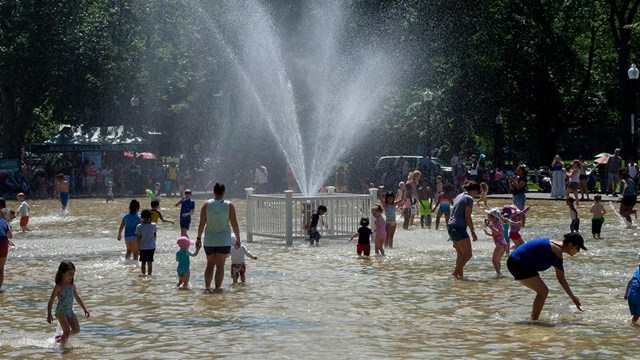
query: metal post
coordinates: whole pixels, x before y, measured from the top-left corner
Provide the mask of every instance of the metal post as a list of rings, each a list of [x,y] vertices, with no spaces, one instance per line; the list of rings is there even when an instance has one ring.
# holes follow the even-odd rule
[[[252,188],[245,188],[246,198],[246,219],[247,233],[246,237],[248,242],[253,242],[254,225],[255,225],[254,221],[255,217],[255,203],[252,198],[254,189]]]
[[[336,213],[336,208],[335,203],[336,199],[328,199],[328,208],[327,221],[328,225],[327,232],[334,235],[336,229],[335,225]],[[327,186],[328,195],[331,196],[335,195],[335,191],[336,187],[334,186]]]
[[[286,246],[293,246],[293,190],[284,190],[285,196],[286,212],[285,216],[286,218],[285,221],[285,226]]]
[[[378,188],[369,188],[370,197],[370,201],[369,208],[373,207],[373,205],[377,203],[378,199]],[[366,212],[369,209],[365,209]]]

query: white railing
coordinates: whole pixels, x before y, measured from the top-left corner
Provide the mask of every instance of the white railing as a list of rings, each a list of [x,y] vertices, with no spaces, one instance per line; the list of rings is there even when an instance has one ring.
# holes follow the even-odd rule
[[[305,229],[305,225],[310,217],[317,209],[319,205],[327,206],[327,212],[322,218],[324,225],[320,227],[323,238],[344,238],[356,233],[361,217],[370,217],[370,210],[373,204],[377,202],[377,188],[369,189],[370,194],[335,193],[335,187],[329,185],[327,193],[321,193],[313,195],[305,195],[288,190],[281,194],[253,194],[254,188],[245,189],[246,193],[247,241],[251,242],[255,236],[280,239],[286,239],[286,245],[292,245],[294,239],[304,239],[308,236]]]

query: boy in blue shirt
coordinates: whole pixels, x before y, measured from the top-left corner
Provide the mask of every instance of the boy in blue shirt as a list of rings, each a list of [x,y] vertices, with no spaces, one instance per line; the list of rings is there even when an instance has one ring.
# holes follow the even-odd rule
[[[175,205],[176,207],[180,205],[181,207],[180,214],[180,218],[181,236],[188,236],[188,231],[190,226],[191,220],[191,216],[193,215],[195,208],[195,201],[191,199],[191,191],[188,189],[184,191],[184,195]]]

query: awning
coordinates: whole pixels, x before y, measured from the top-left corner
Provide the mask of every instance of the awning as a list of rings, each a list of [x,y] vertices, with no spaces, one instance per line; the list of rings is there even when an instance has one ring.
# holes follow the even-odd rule
[[[31,151],[38,153],[55,152],[74,152],[97,151],[136,151],[143,150],[146,140],[122,126],[84,127],[74,127],[68,126],[61,129],[55,136],[41,144],[31,144]]]

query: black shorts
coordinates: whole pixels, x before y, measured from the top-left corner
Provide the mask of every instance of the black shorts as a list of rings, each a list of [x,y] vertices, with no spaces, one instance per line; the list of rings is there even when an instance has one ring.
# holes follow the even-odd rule
[[[507,263],[507,267],[509,271],[514,277],[517,280],[522,280],[531,278],[539,275],[538,271],[531,269],[526,266],[521,262],[516,260],[509,256]]]
[[[152,262],[154,261],[154,257],[155,249],[151,249],[147,250],[139,250],[139,261],[142,262]]]
[[[205,253],[208,257],[208,255],[217,254],[230,254],[230,252],[231,246],[211,246],[213,247],[208,246],[204,246]]]
[[[624,195],[622,199],[621,200],[622,205],[626,206],[627,207],[631,207],[631,208],[635,206],[637,202],[637,195]]]

